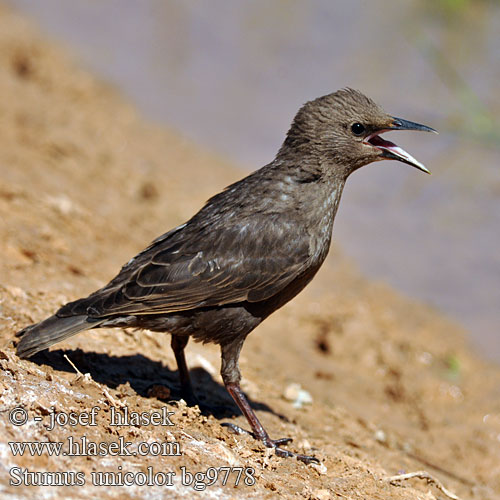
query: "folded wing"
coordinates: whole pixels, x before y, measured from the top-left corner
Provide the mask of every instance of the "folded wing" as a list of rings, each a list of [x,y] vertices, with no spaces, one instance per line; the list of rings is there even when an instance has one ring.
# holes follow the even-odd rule
[[[267,299],[280,291],[306,268],[309,258],[309,241],[306,232],[287,220],[282,214],[258,216],[224,225],[181,226],[157,239],[152,245],[123,267],[119,274],[105,287],[86,298],[63,306],[56,314],[60,317],[78,314],[87,314],[91,317],[98,318],[120,315],[163,314],[203,307],[210,307],[245,301],[256,302]]]

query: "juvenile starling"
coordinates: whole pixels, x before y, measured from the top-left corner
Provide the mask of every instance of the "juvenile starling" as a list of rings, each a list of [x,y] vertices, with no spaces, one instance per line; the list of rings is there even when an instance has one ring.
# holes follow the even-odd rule
[[[282,448],[290,439],[271,440],[240,388],[239,354],[247,335],[267,317],[294,297],[310,282],[322,264],[329,250],[334,219],[346,179],[355,170],[374,161],[389,159],[401,161],[429,173],[425,167],[397,145],[382,138],[381,133],[393,130],[435,131],[429,127],[387,115],[378,105],[358,91],[344,89],[306,103],[298,112],[274,161],[230,186],[210,199],[201,210],[187,222],[162,235],[126,264],[112,281],[89,296],[64,305],[52,316],[17,333],[21,337],[16,354],[25,358],[83,330],[104,327],[137,327],[171,333],[171,345],[177,361],[181,385],[188,399],[194,399],[184,353],[188,339],[219,344],[221,348],[221,375],[226,388],[250,424],[253,436],[282,456],[293,456],[305,462],[315,461],[314,457],[296,454]]]

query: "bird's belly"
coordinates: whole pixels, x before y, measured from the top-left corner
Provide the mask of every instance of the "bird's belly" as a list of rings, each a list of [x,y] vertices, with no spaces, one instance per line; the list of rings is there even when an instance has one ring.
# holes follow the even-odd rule
[[[275,295],[264,301],[255,305],[261,312],[264,318],[283,306],[301,292],[313,278],[319,269],[323,261],[322,261],[310,267],[302,274],[290,283],[281,291]]]
[[[165,315],[143,315],[134,317],[134,326],[142,328],[170,333],[174,335],[191,336],[194,340],[209,343],[223,344],[230,342],[237,337],[248,335],[264,318],[245,307],[246,303],[222,306],[210,308],[204,308]]]

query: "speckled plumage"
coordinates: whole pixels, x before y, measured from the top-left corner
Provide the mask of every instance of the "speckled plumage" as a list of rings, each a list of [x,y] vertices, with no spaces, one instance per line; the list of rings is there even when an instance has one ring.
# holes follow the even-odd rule
[[[64,305],[51,317],[18,333],[21,339],[16,350],[20,356],[27,357],[79,331],[97,327],[132,326],[168,332],[173,336],[172,345],[178,362],[182,385],[190,391],[183,351],[189,337],[199,341],[218,343],[222,351],[222,377],[229,391],[249,420],[255,435],[282,454],[291,455],[271,440],[254,415],[239,388],[238,356],[246,336],[268,316],[291,299],[307,285],[321,266],[329,250],[334,220],[345,182],[350,173],[364,165],[391,156],[391,146],[374,136],[392,128],[417,128],[417,124],[393,118],[363,94],[350,89],[345,89],[307,103],[297,113],[285,140],[274,161],[227,188],[209,200],[204,207],[187,222],[156,239],[151,245],[128,262],[109,284],[87,297]],[[366,133],[358,137],[352,130],[352,123],[362,124]],[[403,156],[395,159],[419,166]]]

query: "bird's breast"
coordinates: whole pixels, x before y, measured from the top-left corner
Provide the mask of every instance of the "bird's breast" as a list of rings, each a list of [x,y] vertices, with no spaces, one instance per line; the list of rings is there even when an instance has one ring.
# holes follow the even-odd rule
[[[314,209],[310,211],[311,215],[309,222],[310,244],[310,254],[314,262],[321,262],[325,259],[329,249],[331,240],[334,221],[340,199],[342,188],[336,187],[314,201]]]

